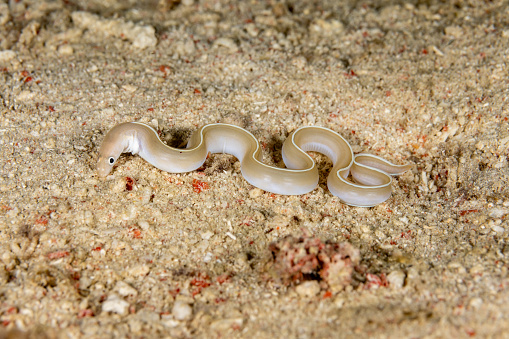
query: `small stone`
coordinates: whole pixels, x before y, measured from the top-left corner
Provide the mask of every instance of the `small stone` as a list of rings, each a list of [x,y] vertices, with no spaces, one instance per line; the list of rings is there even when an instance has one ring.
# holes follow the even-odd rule
[[[498,225],[492,225],[491,228],[495,232],[500,234],[505,232],[505,229],[502,227]]]
[[[122,89],[130,93],[134,93],[138,88],[137,87],[132,85],[127,84],[122,86]]]
[[[207,252],[204,256],[203,258],[203,262],[207,263],[211,261],[212,260],[213,254],[211,252]]]
[[[139,221],[138,224],[140,228],[144,231],[146,231],[150,228],[150,224],[146,221]]]
[[[47,139],[45,144],[46,148],[50,149],[54,149],[56,146],[56,139],[53,137],[51,137]]]
[[[32,100],[36,95],[36,93],[27,90],[23,90],[16,96],[16,100],[18,101],[22,101],[23,102]]]
[[[194,0],[182,0],[182,5],[187,6],[192,6],[194,4]]]
[[[210,231],[207,231],[201,234],[201,238],[204,240],[209,240],[214,234],[214,233]]]
[[[129,303],[121,299],[115,294],[110,294],[102,305],[102,311],[105,312],[109,312],[116,313],[120,315],[127,315],[129,306]]]
[[[405,274],[405,273],[399,270],[398,270],[390,272],[387,276],[387,280],[392,288],[398,289],[403,287],[406,275]]]
[[[325,36],[329,36],[336,35],[340,33],[344,30],[344,26],[340,21],[334,20],[327,21],[322,19],[317,19],[309,26],[310,33]]]
[[[302,69],[306,67],[307,66],[307,62],[306,58],[302,56],[297,56],[299,57],[295,57],[291,60],[291,64],[296,67],[300,69]]]
[[[414,266],[415,267],[410,267],[407,272],[407,279],[413,281],[413,280],[417,280],[420,276],[420,274],[418,268]]]
[[[172,314],[176,320],[187,320],[191,318],[192,314],[192,307],[188,304],[180,300],[176,300],[174,304],[172,310]]]
[[[137,290],[132,287],[128,284],[122,281],[118,281],[114,288],[115,291],[119,294],[124,297],[129,296],[137,296],[138,294]]]
[[[233,40],[229,38],[219,38],[214,42],[214,46],[217,47],[225,47],[231,52],[229,53],[234,53],[238,51],[238,47],[237,46]]]
[[[476,265],[471,268],[470,267],[469,273],[472,275],[476,275],[480,274],[484,271],[484,267],[480,264],[479,264],[477,265]]]
[[[500,218],[509,213],[509,209],[505,208],[492,208],[489,212],[489,216],[493,218]]]
[[[481,298],[477,297],[473,298],[472,298],[469,303],[469,306],[475,309],[478,309],[483,304],[483,300]]]
[[[151,311],[145,308],[140,310],[136,313],[138,319],[139,319],[146,323],[155,323],[159,321],[160,320],[160,316],[157,312]]]
[[[457,38],[461,37],[463,35],[463,31],[461,27],[457,26],[447,26],[444,31],[446,35],[448,35]]]
[[[259,30],[256,26],[256,25],[252,23],[248,23],[245,27],[246,32],[252,37],[254,38],[254,37],[258,36],[259,32]]]
[[[128,270],[129,274],[135,276],[144,276],[148,274],[150,270],[150,268],[146,265],[139,265],[133,267]]]
[[[341,308],[343,307],[345,303],[345,299],[342,295],[338,295],[334,300],[333,302],[334,304],[337,308]]]
[[[277,19],[275,16],[271,15],[257,15],[255,18],[255,20],[256,24],[261,25],[273,27],[276,27],[277,25]]]
[[[0,26],[2,26],[9,22],[11,18],[10,14],[9,5],[6,3],[0,3]]]
[[[256,198],[262,195],[263,194],[263,190],[262,190],[258,188],[255,188],[249,191],[249,196],[252,198]]]
[[[189,39],[190,40],[182,41],[177,41],[174,45],[174,50],[177,55],[183,58],[185,58],[194,55],[196,51],[196,49],[193,41]]]
[[[25,47],[29,47],[33,40],[37,35],[40,27],[40,23],[37,21],[31,21],[29,24],[24,27],[18,39],[19,46],[20,45],[21,45]]]
[[[169,328],[173,328],[178,326],[179,324],[179,322],[173,319],[163,319],[161,322],[163,325]]]
[[[153,47],[157,44],[157,40],[155,37],[155,29],[151,26],[144,26],[140,27],[138,26],[132,30],[133,42],[132,44],[134,48],[144,49],[148,47]]]
[[[72,55],[74,52],[74,50],[72,46],[68,45],[63,45],[58,48],[58,52],[60,55],[67,56]]]
[[[306,281],[296,287],[296,292],[302,297],[312,297],[317,295],[320,291],[320,286],[318,282],[314,280],[310,280],[312,281]]]
[[[5,62],[10,61],[10,60],[15,58],[16,57],[16,53],[14,51],[8,50],[4,50],[6,51],[0,51],[0,62]]]

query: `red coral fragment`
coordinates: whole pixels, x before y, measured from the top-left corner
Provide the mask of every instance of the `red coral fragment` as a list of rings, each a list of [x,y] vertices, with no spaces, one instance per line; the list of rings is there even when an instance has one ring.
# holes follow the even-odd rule
[[[209,185],[205,182],[203,182],[197,179],[193,179],[192,183],[193,189],[194,192],[199,193],[200,193],[205,190],[209,189]]]
[[[54,252],[50,253],[47,255],[48,259],[52,260],[62,258],[68,256],[70,253],[67,251],[56,251],[58,252]]]
[[[80,310],[77,317],[79,318],[92,317],[94,316],[94,312],[90,309],[84,309]]]

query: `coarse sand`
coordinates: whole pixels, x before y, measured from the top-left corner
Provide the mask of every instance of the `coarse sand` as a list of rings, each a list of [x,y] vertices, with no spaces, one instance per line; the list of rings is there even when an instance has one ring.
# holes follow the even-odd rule
[[[464,338],[509,337],[509,219],[509,3],[505,0],[326,1],[308,0],[267,1],[199,0],[0,0],[0,338]],[[356,152],[368,152],[399,164],[414,163],[414,168],[393,180],[393,197],[372,209],[345,206],[327,190],[325,179],[332,163],[323,155],[311,152],[322,174],[318,189],[301,196],[280,196],[257,189],[243,179],[238,161],[230,155],[211,155],[200,170],[182,175],[161,172],[137,156],[123,155],[109,177],[100,179],[95,170],[97,150],[106,132],[116,123],[141,120],[157,129],[165,143],[181,146],[199,126],[214,122],[234,123],[253,133],[263,146],[264,162],[282,167],[281,147],[288,134],[303,125],[325,126],[343,135]]]

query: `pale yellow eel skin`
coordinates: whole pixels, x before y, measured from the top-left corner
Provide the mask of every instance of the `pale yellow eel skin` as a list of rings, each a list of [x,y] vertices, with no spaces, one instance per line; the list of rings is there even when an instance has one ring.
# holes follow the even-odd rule
[[[333,166],[327,180],[328,187],[332,194],[340,198],[344,203],[352,206],[369,207],[382,203],[390,197],[392,176],[401,174],[411,168],[411,165],[395,165],[377,156],[366,154],[354,155],[348,142],[336,132],[326,128],[314,126],[301,127],[293,132],[283,144],[282,155],[286,168],[273,167],[262,163],[262,155],[259,142],[251,133],[237,126],[219,123],[209,124],[202,127],[192,135],[185,149],[169,147],[161,141],[156,131],[148,125],[137,122],[121,123],[114,127],[107,133],[99,150],[97,170],[99,176],[104,177],[109,174],[122,152],[137,154],[154,166],[164,171],[175,173],[181,173],[195,170],[201,166],[209,153],[227,153],[235,156],[241,163],[241,173],[249,183],[268,192],[285,195],[300,195],[312,191],[318,184],[319,176],[316,163],[305,151],[314,151],[324,154],[332,160]],[[348,178],[350,173],[354,181]]]

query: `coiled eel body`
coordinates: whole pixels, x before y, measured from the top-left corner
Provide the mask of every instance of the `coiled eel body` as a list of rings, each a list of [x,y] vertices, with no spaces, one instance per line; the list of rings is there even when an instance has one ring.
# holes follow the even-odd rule
[[[348,142],[336,132],[326,128],[314,126],[305,126],[294,131],[283,144],[282,155],[286,168],[273,167],[263,163],[260,144],[252,134],[244,129],[234,125],[216,123],[203,126],[191,136],[185,149],[173,148],[163,143],[154,129],[146,124],[134,122],[120,124],[112,128],[106,135],[99,150],[97,165],[98,176],[104,177],[109,174],[121,153],[128,152],[138,155],[154,166],[164,171],[175,173],[189,172],[201,167],[209,153],[225,153],[233,155],[240,161],[242,174],[249,183],[268,192],[285,195],[298,195],[310,192],[317,186],[319,178],[317,167],[314,161],[306,152],[313,151],[324,154],[332,160],[333,166],[327,180],[328,187],[332,194],[338,197],[346,204],[353,206],[368,207],[376,205],[388,199],[391,194],[392,176],[400,174],[411,168],[411,165],[395,165],[377,156],[366,154],[354,155]],[[350,174],[353,180],[348,179]]]

